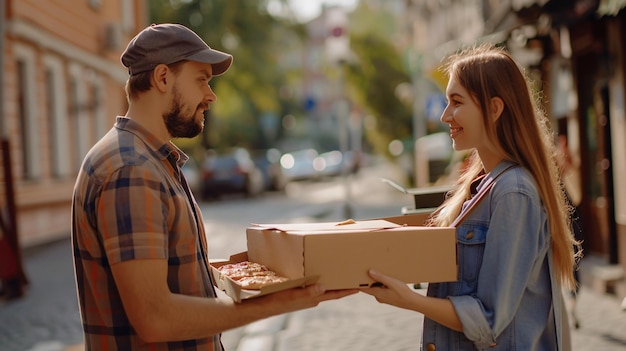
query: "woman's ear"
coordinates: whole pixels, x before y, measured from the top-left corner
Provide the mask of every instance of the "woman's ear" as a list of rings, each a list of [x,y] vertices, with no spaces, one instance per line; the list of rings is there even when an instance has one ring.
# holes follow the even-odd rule
[[[499,97],[493,97],[490,102],[490,115],[493,122],[496,122],[500,117],[502,113],[504,108],[504,104],[503,100]]]

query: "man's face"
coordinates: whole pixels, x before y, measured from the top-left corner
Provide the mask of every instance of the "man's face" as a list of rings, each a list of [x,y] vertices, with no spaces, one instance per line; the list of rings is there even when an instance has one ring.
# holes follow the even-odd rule
[[[176,87],[174,87],[172,93],[171,109],[164,114],[163,118],[168,131],[172,138],[192,138],[198,135],[203,130],[204,124],[204,114],[200,120],[197,116],[198,114],[196,109],[190,108],[190,105],[182,102],[183,99],[181,94]]]
[[[217,99],[211,88],[208,84],[211,78],[211,65],[192,62],[183,64],[176,76],[172,90],[170,108],[163,116],[164,122],[168,131],[172,138],[191,138],[196,136],[203,130],[204,124],[204,111],[209,109],[210,104]]]

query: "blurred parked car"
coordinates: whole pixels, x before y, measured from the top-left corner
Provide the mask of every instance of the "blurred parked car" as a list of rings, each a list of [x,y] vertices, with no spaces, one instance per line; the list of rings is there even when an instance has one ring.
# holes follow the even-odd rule
[[[284,173],[287,176],[288,180],[314,180],[318,179],[320,175],[314,166],[314,161],[318,156],[318,152],[314,149],[304,149],[301,150],[283,154],[280,159],[280,163]]]
[[[255,165],[247,149],[241,148],[236,148],[228,152],[219,154],[212,150],[208,150],[201,168],[202,180],[202,198],[216,198],[227,193],[242,193],[247,196],[255,196],[263,192],[263,177],[261,172]]]
[[[342,153],[338,150],[334,150],[319,154],[319,156],[315,158],[314,163],[314,167],[318,173],[322,176],[331,177],[338,176],[343,174],[342,168],[344,167],[344,158]]]
[[[338,150],[334,150],[325,152],[316,157],[313,163],[316,170],[320,176],[327,177],[332,177],[357,173],[360,166],[360,154],[350,151],[342,152]]]
[[[195,197],[200,197],[201,195],[202,184],[200,170],[198,164],[196,160],[191,157],[184,165],[181,169],[184,176],[189,186]]]
[[[287,181],[287,176],[284,174],[283,169],[280,164],[281,152],[277,149],[272,148],[266,149],[256,150],[252,152],[252,158],[256,166],[261,172],[263,176],[265,190],[281,191],[285,188]]]

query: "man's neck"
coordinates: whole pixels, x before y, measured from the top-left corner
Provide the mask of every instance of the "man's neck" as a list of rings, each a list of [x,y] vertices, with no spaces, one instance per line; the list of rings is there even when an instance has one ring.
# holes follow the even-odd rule
[[[140,124],[152,134],[164,143],[169,142],[171,138],[163,120],[163,114],[160,108],[160,103],[151,101],[148,99],[143,98],[141,99],[130,103],[129,108],[125,116],[135,121]]]

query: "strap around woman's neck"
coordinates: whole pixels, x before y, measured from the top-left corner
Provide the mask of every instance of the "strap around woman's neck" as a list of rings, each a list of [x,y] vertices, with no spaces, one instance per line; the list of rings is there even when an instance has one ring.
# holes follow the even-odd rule
[[[491,189],[495,184],[495,180],[506,171],[517,165],[511,164],[505,168],[494,176],[492,177],[488,174],[486,177],[485,182],[480,189],[477,194],[473,196],[468,205],[461,212],[457,217],[450,225],[452,227],[457,227],[468,215]]]

